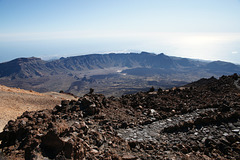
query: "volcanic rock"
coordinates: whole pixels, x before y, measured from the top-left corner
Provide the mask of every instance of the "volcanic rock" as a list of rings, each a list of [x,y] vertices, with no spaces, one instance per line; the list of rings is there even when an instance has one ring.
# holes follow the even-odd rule
[[[25,112],[15,120],[9,121],[0,135],[2,154],[9,159],[120,159],[185,159],[240,159],[240,137],[239,133],[240,125],[240,92],[235,83],[236,75],[233,76],[224,76],[217,79],[214,78],[206,79],[190,84],[190,87],[186,86],[182,89],[167,90],[161,90],[156,93],[146,92],[124,95],[120,98],[110,97],[106,97],[101,94],[87,94],[75,101],[62,101],[61,105],[57,105],[54,109],[29,112]]]

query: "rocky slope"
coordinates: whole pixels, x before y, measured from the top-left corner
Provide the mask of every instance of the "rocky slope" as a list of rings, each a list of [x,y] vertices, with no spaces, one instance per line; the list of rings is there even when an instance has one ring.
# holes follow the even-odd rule
[[[9,121],[0,135],[1,143],[0,147],[5,157],[11,159],[117,159],[129,160],[140,159],[240,159],[240,100],[239,81],[239,76],[236,74],[231,76],[223,76],[218,79],[213,78],[207,79],[203,79],[184,87],[167,90],[158,89],[156,92],[153,87],[147,92],[141,92],[134,94],[126,95],[118,98],[114,97],[107,98],[101,94],[94,94],[93,90],[76,101],[72,101],[64,100],[53,109],[48,109],[39,111],[25,112],[14,121]]]
[[[229,75],[235,73],[240,73],[240,66],[231,63],[218,61],[214,62],[204,62],[185,58],[175,57],[171,57],[164,54],[155,54],[144,52],[140,53],[116,54],[95,54],[71,57],[63,58],[51,61],[44,61],[39,58],[20,58],[10,61],[11,62],[0,63],[0,84],[12,87],[17,87],[29,90],[34,90],[39,92],[56,91],[62,90],[73,93],[77,95],[82,96],[87,93],[89,88],[95,88],[96,93],[102,93],[108,96],[114,95],[118,96],[129,93],[134,93],[140,90],[143,90],[152,86],[166,88],[183,85],[203,77],[209,77],[213,76],[218,77],[224,75]]]
[[[0,117],[0,131],[3,131],[2,130],[9,120],[14,119],[15,119],[23,113],[23,112],[28,111],[33,111],[45,109],[52,109],[55,105],[60,104],[62,100],[67,99],[75,99],[73,96],[69,95],[52,92],[46,93],[41,93],[35,92],[31,90],[25,90],[17,88],[5,87],[7,86],[0,85],[0,98],[1,96],[0,104],[0,108],[1,112]]]

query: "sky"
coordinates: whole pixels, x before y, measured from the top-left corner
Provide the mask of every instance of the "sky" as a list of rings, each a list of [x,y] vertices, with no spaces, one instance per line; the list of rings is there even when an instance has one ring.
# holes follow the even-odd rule
[[[20,57],[39,57],[43,59],[47,59],[97,53],[101,54],[113,52],[118,53],[123,53],[147,51],[158,54],[163,53],[170,56],[174,56],[207,60],[218,60],[227,61],[240,64],[240,0],[113,0],[9,0],[0,0],[0,62],[8,61]]]

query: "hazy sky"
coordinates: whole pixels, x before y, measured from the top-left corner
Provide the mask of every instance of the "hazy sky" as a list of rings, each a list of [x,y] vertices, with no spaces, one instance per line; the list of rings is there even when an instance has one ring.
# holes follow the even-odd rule
[[[45,58],[68,56],[96,53],[123,52],[134,52],[147,51],[157,53],[164,53],[168,55],[211,60],[222,60],[240,63],[240,0],[0,0],[0,62],[7,61],[19,57],[28,57],[33,56]]]

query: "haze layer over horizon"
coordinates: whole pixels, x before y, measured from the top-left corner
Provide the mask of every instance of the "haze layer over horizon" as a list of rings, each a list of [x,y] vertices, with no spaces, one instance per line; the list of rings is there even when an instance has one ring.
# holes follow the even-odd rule
[[[170,56],[174,56],[207,60],[220,60],[238,63],[240,62],[240,0],[180,0],[128,0],[116,1],[104,0],[100,1],[96,0],[87,1],[81,0],[73,0],[69,1],[59,0],[43,0],[39,1],[25,0],[0,0],[0,62],[7,61],[19,57],[29,57],[33,56],[48,59],[55,57],[66,57],[84,54],[99,53],[122,52],[138,52],[145,51],[157,53],[164,53]]]

